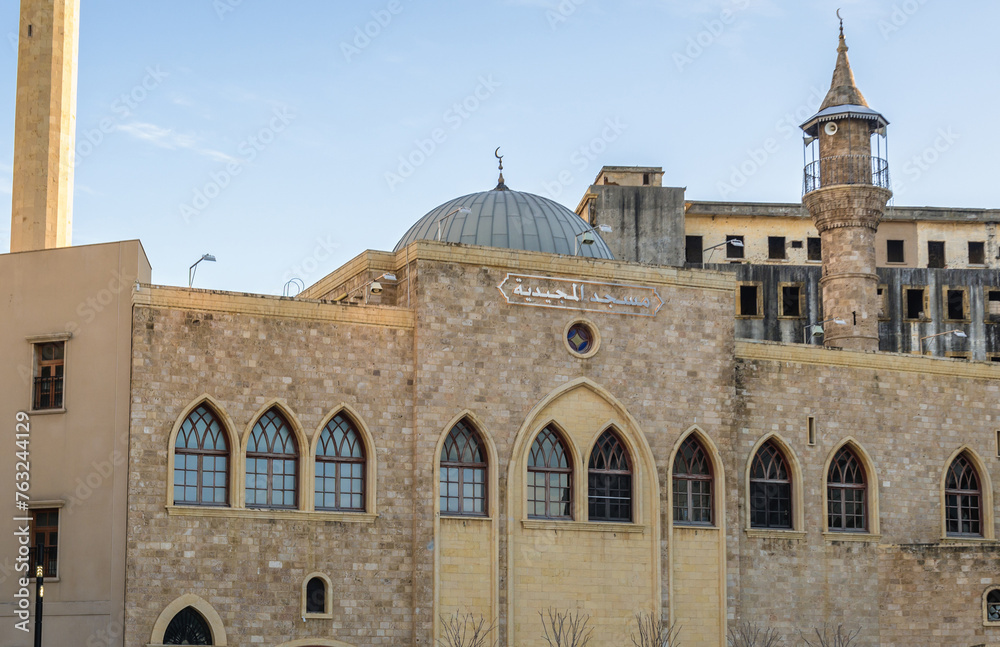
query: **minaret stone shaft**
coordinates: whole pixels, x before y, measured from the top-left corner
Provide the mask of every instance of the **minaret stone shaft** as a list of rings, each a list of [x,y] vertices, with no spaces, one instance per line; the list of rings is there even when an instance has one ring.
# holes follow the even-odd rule
[[[819,112],[802,126],[806,134],[806,147],[812,151],[813,161],[806,165],[803,203],[810,213],[821,238],[823,275],[821,279],[825,346],[870,351],[878,351],[878,280],[875,263],[875,235],[891,193],[887,162],[881,156],[887,122],[883,116],[870,108],[856,86],[847,55],[848,51],[841,26],[837,61],[830,89]],[[879,144],[878,154],[873,154],[873,140]],[[834,318],[846,323],[835,323]]]
[[[15,141],[12,196],[11,252],[27,251],[69,246],[71,242],[75,139],[79,18],[80,0],[21,0],[15,124]]]

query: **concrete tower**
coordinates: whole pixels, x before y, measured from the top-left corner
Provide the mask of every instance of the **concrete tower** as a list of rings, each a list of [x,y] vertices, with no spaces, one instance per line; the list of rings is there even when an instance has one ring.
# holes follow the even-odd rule
[[[875,235],[886,205],[891,196],[888,166],[884,156],[887,119],[869,107],[855,84],[841,23],[837,60],[830,89],[818,113],[803,124],[807,159],[812,159],[805,166],[803,204],[808,210],[820,235],[822,250],[822,296],[826,346],[871,351],[878,350],[878,315]],[[834,318],[846,323],[835,323]]]
[[[73,185],[73,163],[75,143],[77,73],[80,0],[21,0],[16,104],[11,241],[9,251],[14,252],[64,247],[71,244]]]

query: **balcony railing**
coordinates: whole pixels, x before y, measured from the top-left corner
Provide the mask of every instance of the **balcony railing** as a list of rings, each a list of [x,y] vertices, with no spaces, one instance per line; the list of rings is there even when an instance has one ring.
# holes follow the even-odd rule
[[[36,546],[32,551],[30,569],[31,578],[35,576],[37,565],[41,564],[43,567],[43,577],[56,577],[58,573],[57,567],[58,563],[58,546],[44,546],[40,547]]]
[[[53,377],[38,377],[34,378],[34,397],[33,408],[36,410],[53,409],[60,409],[63,405],[63,376],[57,376]]]
[[[868,185],[887,189],[891,189],[888,164],[885,159],[867,155],[845,155],[823,158],[805,165],[803,195],[821,188],[837,185]]]

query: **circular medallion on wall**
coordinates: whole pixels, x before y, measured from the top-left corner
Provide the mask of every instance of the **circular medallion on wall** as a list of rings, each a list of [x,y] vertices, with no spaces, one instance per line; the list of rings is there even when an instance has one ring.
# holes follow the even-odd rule
[[[595,325],[588,320],[578,319],[570,322],[565,329],[563,338],[570,353],[574,356],[580,358],[588,358],[596,354],[600,345],[600,336]]]

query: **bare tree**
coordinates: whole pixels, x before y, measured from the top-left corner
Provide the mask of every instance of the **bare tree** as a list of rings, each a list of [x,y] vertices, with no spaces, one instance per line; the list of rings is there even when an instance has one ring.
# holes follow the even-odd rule
[[[474,616],[470,613],[463,615],[457,613],[448,618],[441,616],[441,629],[442,637],[438,641],[439,647],[495,647],[498,643],[498,638],[490,640],[490,636],[494,633],[495,623],[486,624],[486,619],[482,616]]]
[[[680,647],[679,637],[680,628],[673,624],[667,623],[663,618],[650,613],[637,613],[635,617],[638,629],[638,639],[633,631],[631,638],[632,644],[636,647]]]
[[[539,611],[544,633],[543,637],[550,647],[584,647],[590,643],[594,629],[587,627],[590,616],[579,611],[572,612],[568,611],[557,611],[550,607],[545,615]]]
[[[728,647],[778,647],[784,644],[784,639],[778,630],[771,628],[761,628],[755,623],[745,621],[730,630],[728,636]]]
[[[861,626],[852,631],[844,630],[842,624],[838,624],[835,631],[831,632],[825,623],[821,634],[819,628],[814,628],[815,638],[807,638],[806,634],[800,632],[800,636],[803,642],[809,647],[851,647],[857,644],[856,641],[861,632]]]

